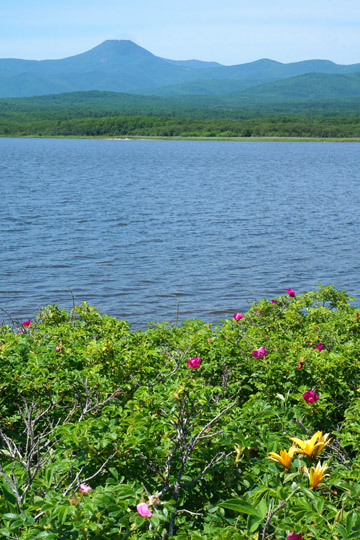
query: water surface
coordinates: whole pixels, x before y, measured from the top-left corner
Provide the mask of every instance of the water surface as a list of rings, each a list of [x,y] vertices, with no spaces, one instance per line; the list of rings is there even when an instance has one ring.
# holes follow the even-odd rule
[[[297,292],[315,289],[320,282],[346,290],[358,300],[360,293],[359,275],[360,263],[358,228],[360,209],[359,145],[355,143],[235,142],[0,139],[1,254],[0,267],[0,306],[17,318],[32,317],[41,306],[53,303],[69,308],[72,304],[71,291],[77,302],[86,301],[110,315],[129,320],[136,327],[145,327],[149,321],[174,321],[178,297],[180,301],[180,320],[193,317],[216,323],[238,311],[246,311],[253,300],[283,294],[288,286]]]

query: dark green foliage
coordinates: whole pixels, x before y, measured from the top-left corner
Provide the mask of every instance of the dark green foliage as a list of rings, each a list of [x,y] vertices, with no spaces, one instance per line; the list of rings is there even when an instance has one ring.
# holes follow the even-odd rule
[[[43,309],[28,327],[0,326],[0,360],[2,377],[0,385],[0,533],[4,538],[119,539],[203,538],[221,540],[275,538],[284,540],[291,531],[301,532],[305,540],[359,539],[360,521],[359,507],[360,483],[359,461],[360,317],[345,292],[322,286],[318,291],[291,298],[285,294],[274,305],[265,299],[252,306],[242,320],[227,319],[217,328],[194,319],[175,326],[150,324],[148,330],[132,332],[127,322],[113,319],[82,303],[69,312],[55,305]],[[268,453],[291,448],[290,436],[308,440],[316,431],[330,432],[332,439],[315,461],[327,462],[329,476],[315,489],[309,489],[309,479],[301,468],[307,461],[296,453],[289,471],[267,458]],[[145,518],[136,513],[136,505],[143,501],[149,504],[153,517]],[[313,403],[306,403],[302,394],[312,388],[320,398]],[[202,359],[199,369],[190,369],[186,360],[197,355]],[[266,347],[268,355],[257,358],[251,354],[260,347]],[[80,482],[92,487],[90,494],[79,494]],[[267,522],[269,508],[277,510]],[[315,349],[320,342],[324,350]]]
[[[287,100],[277,101],[275,96],[270,96],[267,101],[258,96],[254,89],[252,100],[239,99],[239,93],[220,96],[188,96],[166,97],[133,95],[108,92],[82,92],[18,99],[0,99],[0,136],[43,136],[47,137],[80,136],[94,137],[99,136],[178,137],[308,137],[329,139],[333,137],[344,138],[359,137],[360,102],[358,98],[350,98],[338,100],[323,99],[319,101],[305,100]],[[288,89],[285,80],[278,83]]]
[[[123,116],[119,117],[91,118],[73,119],[58,121],[39,121],[22,124],[16,124],[0,123],[0,136],[11,136],[76,137],[127,137],[209,137],[213,138],[250,137],[301,137],[327,139],[332,138],[360,138],[360,118],[327,118],[317,119],[290,117],[283,117],[257,118],[246,120],[195,120],[184,118],[152,117],[138,116]]]

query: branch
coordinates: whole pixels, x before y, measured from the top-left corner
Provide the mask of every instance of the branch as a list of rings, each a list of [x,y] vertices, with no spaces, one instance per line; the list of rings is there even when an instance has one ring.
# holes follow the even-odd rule
[[[197,516],[201,516],[202,514],[203,513],[198,513],[192,512],[188,510],[184,509],[182,509],[177,511],[177,514],[186,513]]]
[[[86,482],[93,479],[94,478],[103,471],[103,470],[109,461],[117,454],[118,450],[117,449],[114,453],[109,456],[106,460],[94,474],[84,479],[84,482]]]
[[[296,487],[290,494],[286,499],[281,501],[278,507],[271,511],[273,504],[274,500],[272,499],[270,502],[267,519],[266,521],[261,540],[266,540],[266,532],[271,522],[274,515],[286,505],[288,501],[300,488],[301,487]]]
[[[262,535],[262,540],[266,540],[266,532],[271,523],[272,519],[275,514],[276,513],[286,505],[287,501],[288,500],[284,500],[280,502],[279,506],[272,511],[271,511],[274,500],[273,502],[273,498],[270,502],[267,519],[265,525]]]
[[[88,482],[89,481],[96,477],[97,475],[101,473],[109,461],[117,454],[117,450],[112,454],[110,455],[94,474],[84,479],[82,483]],[[63,494],[64,497],[68,495],[74,487],[75,486],[76,486],[76,490],[80,485],[79,479],[80,477],[84,467],[82,467],[76,474],[75,478],[68,487]]]
[[[180,484],[180,487],[187,487],[192,485],[201,479],[207,471],[209,469],[214,465],[225,459],[236,452],[232,451],[227,454],[224,452],[217,453],[212,459],[204,468],[198,477],[190,481],[185,482]]]
[[[186,453],[186,459],[190,456],[195,446],[197,441],[201,438],[204,432],[208,429],[221,418],[224,414],[230,410],[235,407],[238,402],[238,398],[237,397],[233,403],[232,403],[227,407],[221,411],[211,420],[203,427],[197,435],[195,435],[189,445],[188,450]]]
[[[152,383],[147,385],[148,388],[152,388],[157,384],[161,382],[165,379],[170,377],[174,374],[176,373],[180,366],[182,360],[188,353],[191,347],[192,343],[190,342],[182,354],[180,352],[180,354],[177,360],[173,355],[169,355],[175,362],[175,366],[170,373],[166,374],[162,374],[162,372],[159,372],[158,374],[152,382]]]

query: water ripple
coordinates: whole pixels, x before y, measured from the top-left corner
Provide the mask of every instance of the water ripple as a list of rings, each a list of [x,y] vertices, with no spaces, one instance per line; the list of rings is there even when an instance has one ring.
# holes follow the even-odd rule
[[[245,311],[253,300],[280,295],[290,286],[298,291],[315,289],[319,283],[332,284],[358,298],[360,294],[358,275],[360,264],[356,226],[359,222],[358,144],[350,143],[259,143],[134,141],[130,146],[113,141],[0,139],[0,188],[1,204],[0,239],[3,247],[0,262],[0,305],[15,317],[31,317],[40,306],[55,302],[71,308],[73,292],[77,302],[84,300],[119,318],[126,318],[136,327],[145,327],[148,321],[174,321],[180,298],[180,318],[193,317],[216,323],[238,311]]]

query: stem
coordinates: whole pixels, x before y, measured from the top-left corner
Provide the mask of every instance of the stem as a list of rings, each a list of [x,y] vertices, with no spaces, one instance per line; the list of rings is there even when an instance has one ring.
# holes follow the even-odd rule
[[[297,487],[285,500],[280,501],[280,503],[277,508],[275,508],[272,512],[272,508],[274,500],[272,499],[270,502],[267,519],[264,528],[262,535],[261,540],[266,540],[266,533],[274,515],[286,505],[289,500],[295,493],[297,491],[301,488]]]

